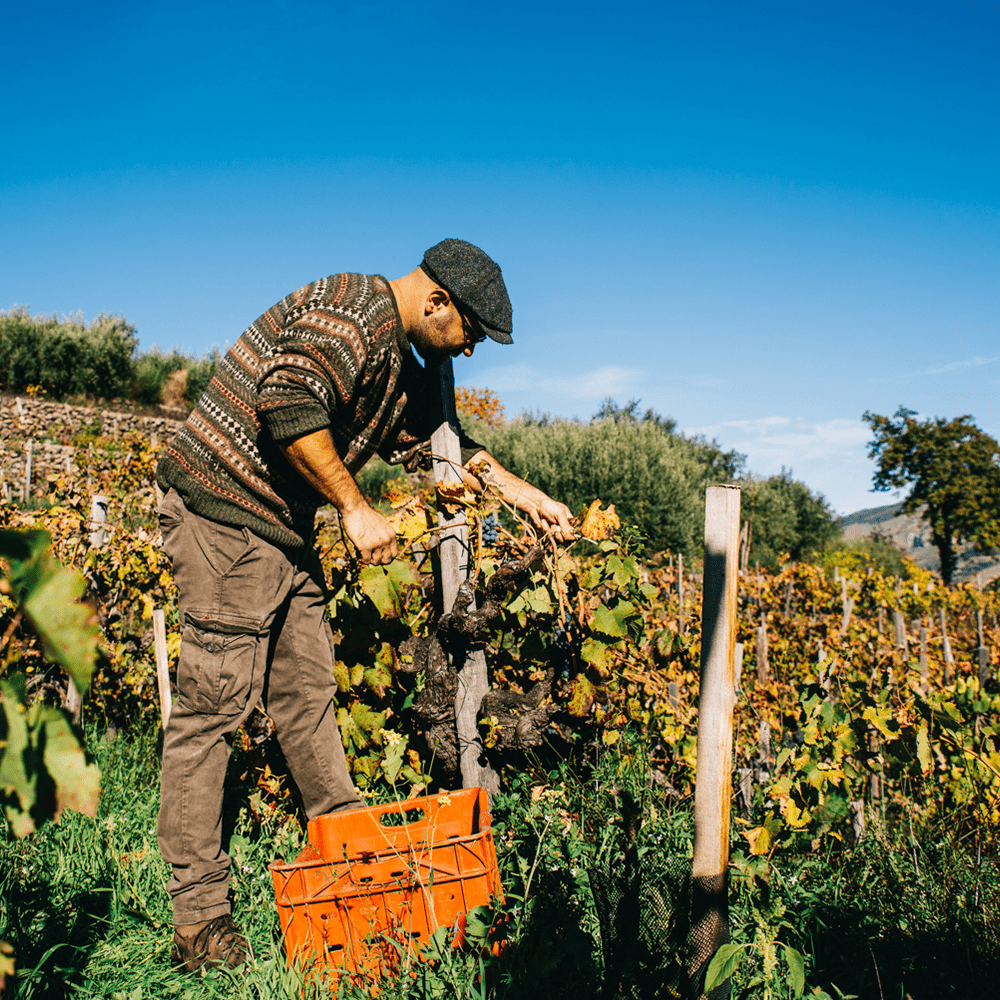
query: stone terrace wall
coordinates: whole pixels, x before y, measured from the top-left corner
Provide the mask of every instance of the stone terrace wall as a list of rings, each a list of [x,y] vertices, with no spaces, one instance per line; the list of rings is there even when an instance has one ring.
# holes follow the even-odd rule
[[[76,472],[74,438],[82,432],[98,432],[106,436],[119,437],[135,431],[161,443],[171,439],[184,421],[164,416],[146,416],[115,410],[48,402],[24,397],[2,397],[0,401],[0,496],[24,497],[27,443],[32,442],[31,496],[44,496],[46,492],[46,477],[51,474]]]

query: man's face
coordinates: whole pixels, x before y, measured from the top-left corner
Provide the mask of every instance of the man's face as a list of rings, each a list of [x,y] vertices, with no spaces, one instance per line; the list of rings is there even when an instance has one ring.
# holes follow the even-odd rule
[[[446,356],[456,357],[462,354],[471,357],[477,344],[487,336],[473,317],[464,314],[446,294],[437,290],[428,297],[421,323],[411,335],[411,342],[419,355],[425,360],[437,360]]]

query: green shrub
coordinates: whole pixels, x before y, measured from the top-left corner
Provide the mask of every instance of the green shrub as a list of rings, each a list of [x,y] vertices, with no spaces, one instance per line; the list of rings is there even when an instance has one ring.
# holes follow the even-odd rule
[[[825,561],[829,566],[836,565],[843,567],[871,567],[887,577],[909,579],[909,571],[905,554],[883,535],[875,534],[847,544],[835,541],[825,552]]]
[[[552,496],[566,503],[575,513],[596,498],[615,504],[624,525],[637,525],[653,547],[691,554],[696,550],[701,527],[703,467],[692,444],[653,425],[605,421],[587,425],[563,421],[541,422],[523,419],[495,429],[487,446],[502,465]]]
[[[823,551],[825,547],[841,537],[834,515],[824,497],[819,494],[813,494],[805,484],[791,478],[791,473],[784,471],[765,479],[753,478],[742,481],[741,522],[750,522],[750,541],[749,564],[776,568],[783,557],[787,556],[796,561],[808,561]]]
[[[157,346],[151,351],[140,356],[135,365],[135,373],[132,385],[132,398],[143,405],[154,406],[160,403],[164,387],[169,376],[188,365],[188,359],[175,349],[170,355],[163,355]]]
[[[549,414],[526,412],[513,422],[482,435],[483,427],[467,428],[507,468],[569,506],[575,513],[597,498],[614,504],[624,526],[637,526],[652,548],[681,552],[690,556],[701,548],[705,484],[732,481],[742,469],[746,457],[734,451],[724,452],[716,441],[676,433],[676,422],[648,408],[640,417],[636,399],[621,407],[608,397],[589,424],[553,418]]]
[[[220,351],[216,345],[209,355],[199,360],[186,358],[187,366],[187,380],[185,390],[185,401],[192,406],[196,405],[215,373],[221,359]]]
[[[133,359],[138,343],[135,327],[123,317],[103,313],[87,325],[81,316],[59,319],[42,315],[31,316],[26,308],[16,306],[8,312],[0,311],[0,388],[14,392],[26,391],[29,385],[39,385],[50,396],[88,395],[103,398],[121,397],[128,394],[133,380]]]

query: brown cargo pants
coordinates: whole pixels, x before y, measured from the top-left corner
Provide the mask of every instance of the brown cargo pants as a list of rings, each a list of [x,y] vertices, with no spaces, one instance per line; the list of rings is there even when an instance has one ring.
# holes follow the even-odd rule
[[[194,924],[229,912],[230,858],[222,844],[223,792],[232,736],[262,698],[309,818],[359,804],[348,770],[335,716],[333,658],[330,628],[324,618],[326,587],[318,556],[309,545],[300,550],[283,550],[245,529],[218,524],[188,510],[175,490],[168,491],[158,511],[164,548],[172,561],[180,598],[181,644],[174,705],[164,737],[158,839],[161,852],[173,871],[167,888],[173,899],[174,924]]]

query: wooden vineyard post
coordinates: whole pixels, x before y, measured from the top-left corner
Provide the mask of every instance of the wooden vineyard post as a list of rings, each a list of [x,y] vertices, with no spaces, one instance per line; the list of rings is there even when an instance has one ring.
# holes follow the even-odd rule
[[[894,642],[895,646],[901,651],[904,661],[908,654],[908,643],[905,619],[901,610],[897,608],[893,610]]]
[[[977,622],[978,644],[977,654],[978,658],[978,675],[980,687],[984,686],[989,678],[989,649],[985,646],[983,626],[983,613],[980,608],[977,612]]]
[[[92,499],[89,523],[90,530],[88,540],[91,547],[98,547],[103,546],[106,540],[107,532],[105,527],[109,503],[109,497],[102,495],[95,495]]]
[[[677,560],[677,573],[676,582],[678,605],[678,615],[677,622],[679,635],[684,633],[684,598],[683,575],[683,555],[679,553]]]
[[[484,748],[478,726],[478,714],[483,698],[490,689],[485,653],[481,650],[466,650],[456,655],[460,662],[455,663],[458,682],[455,707],[462,787],[485,787],[491,798],[499,788],[499,776],[483,759]],[[438,514],[438,526],[443,528],[437,548],[440,570],[442,606],[445,613],[451,612],[459,588],[472,573],[471,553],[465,516],[461,512],[452,516],[442,509]],[[438,378],[441,395],[443,422],[432,434],[431,445],[435,481],[461,482],[461,450],[457,431],[458,421],[455,406],[455,392],[452,360],[449,356],[438,364]]]
[[[162,726],[165,732],[172,710],[172,698],[169,674],[169,664],[166,640],[165,618],[163,609],[157,608],[153,612],[154,649],[155,653],[157,684],[159,697]]]
[[[707,487],[706,496],[704,577],[702,624],[701,680],[699,704],[695,793],[695,828],[692,876],[692,909],[688,973],[692,995],[702,995],[705,971],[718,948],[728,940],[727,873],[728,869],[733,745],[734,661],[736,637],[740,515],[740,488],[728,485]],[[730,996],[730,983],[728,979],[708,993],[710,1000]]]
[[[922,620],[919,630],[919,661],[922,687],[926,691],[928,683],[929,670],[928,651],[928,628],[925,620]]]
[[[841,578],[842,602],[842,619],[839,631],[840,637],[844,637],[847,633],[855,602],[854,596],[848,596],[848,585],[846,576]]]
[[[770,676],[768,649],[768,638],[766,624],[762,616],[761,625],[757,627],[755,635],[755,649],[757,661],[756,667],[757,673],[757,685],[765,688],[769,682]]]
[[[24,499],[26,503],[30,499],[32,478],[33,450],[33,439],[29,438],[25,446],[25,468],[24,491]]]
[[[940,622],[942,638],[942,651],[944,664],[943,675],[943,682],[945,686],[950,682],[951,668],[954,662],[954,659],[949,638],[947,632],[947,621],[944,607],[940,607]]]

